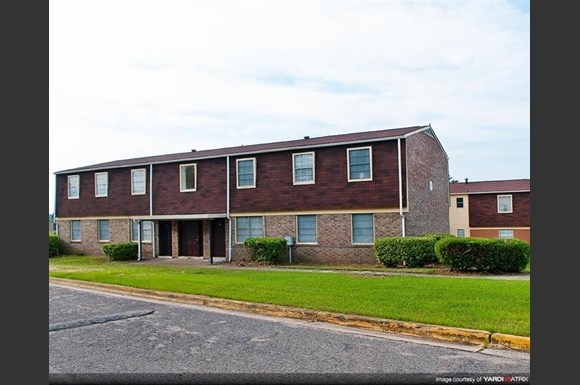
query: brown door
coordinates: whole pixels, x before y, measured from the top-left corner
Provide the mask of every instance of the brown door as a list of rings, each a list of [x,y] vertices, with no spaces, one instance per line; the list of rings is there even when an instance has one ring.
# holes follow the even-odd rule
[[[172,256],[172,238],[171,225],[171,221],[160,221],[158,226],[159,236],[159,256]]]
[[[179,256],[203,256],[203,248],[202,227],[200,221],[181,221],[179,224]]]
[[[225,257],[226,253],[225,252],[226,248],[225,243],[225,219],[221,218],[217,219],[213,219],[211,222],[211,257]]]

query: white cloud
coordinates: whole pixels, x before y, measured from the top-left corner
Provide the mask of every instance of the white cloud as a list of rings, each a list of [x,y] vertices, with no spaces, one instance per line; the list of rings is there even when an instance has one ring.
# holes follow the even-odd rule
[[[209,1],[55,0],[50,2],[49,121],[49,211],[54,201],[54,171],[117,159],[292,139],[431,123],[450,158],[451,176],[455,179],[485,180],[529,177],[530,109],[530,25],[529,2],[498,0],[446,1],[433,0],[335,1]]]

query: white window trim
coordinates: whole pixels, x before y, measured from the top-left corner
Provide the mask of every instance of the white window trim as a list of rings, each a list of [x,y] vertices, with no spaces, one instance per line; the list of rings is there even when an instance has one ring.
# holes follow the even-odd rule
[[[351,244],[354,245],[373,245],[375,240],[375,215],[371,213],[356,213],[358,214],[362,214],[371,215],[372,217],[372,225],[373,237],[373,241],[369,243],[358,242],[354,242],[354,230],[353,226],[354,224],[353,220],[353,216],[357,214],[351,214],[350,217],[350,222]]]
[[[184,164],[180,165],[180,169],[179,173],[180,177],[180,192],[191,192],[196,191],[197,187],[197,167],[196,163],[192,163],[188,164]],[[191,167],[192,165],[194,169],[194,188],[192,189],[188,189],[184,188],[184,182],[183,178],[184,172],[183,174],[183,169],[187,167]]]
[[[296,244],[305,245],[317,245],[318,243],[318,216],[315,214],[305,214],[303,215],[296,215],[295,220],[296,230],[296,235],[295,240],[296,238]],[[301,216],[307,216],[305,215],[311,216],[309,215],[314,216],[315,220],[315,237],[316,241],[312,242],[300,242],[299,239],[299,229],[298,218]]]
[[[315,153],[316,152],[312,151],[311,152],[293,153],[292,156],[292,165],[293,183],[294,185],[298,185],[315,184]],[[295,157],[299,155],[308,155],[308,154],[312,155],[312,180],[310,181],[297,182],[296,180],[296,176],[295,171],[296,171],[295,162]]]
[[[257,162],[255,157],[251,158],[236,159],[236,185],[237,189],[254,188],[256,187],[256,181],[257,177],[256,174]],[[253,165],[253,184],[251,185],[243,186],[239,186],[239,162],[246,161],[248,161],[251,160]]]
[[[507,213],[513,213],[513,196],[510,194],[506,194],[502,195],[498,195],[497,198],[497,207],[498,213],[502,214]],[[511,209],[508,211],[501,211],[500,208],[500,198],[504,198],[505,197],[509,197],[510,199],[510,203]]]
[[[68,199],[79,199],[80,193],[80,176],[78,175],[69,175],[67,179],[67,193]],[[74,179],[76,180],[77,194],[76,196],[71,196],[70,193],[71,180],[72,180]]]
[[[144,168],[140,169],[132,169],[131,172],[131,194],[134,195],[145,195],[147,191],[147,175],[146,170],[147,169]],[[134,187],[134,175],[138,173],[143,173],[144,175],[144,187],[143,192],[135,192]]]
[[[348,182],[359,182],[372,181],[373,179],[373,170],[372,163],[373,165],[372,152],[372,146],[364,146],[366,147],[347,148],[347,176]],[[368,149],[369,151],[369,178],[359,179],[351,179],[350,176],[350,151],[357,150],[361,150],[363,149]]]
[[[130,237],[130,241],[133,242],[138,242],[138,239],[133,239],[133,230],[134,232],[136,226],[140,226],[139,225],[137,221],[133,220],[130,220],[130,231],[131,229]],[[154,225],[152,221],[148,220],[140,220],[139,222],[149,222],[151,227],[150,229],[151,237],[152,239],[153,237],[153,229]],[[146,240],[142,238],[141,237],[141,242],[144,243],[150,243],[152,242],[151,238],[150,240]],[[143,230],[142,232],[141,236],[142,234],[143,236]]]
[[[95,173],[94,177],[95,189],[95,197],[107,197],[108,195],[108,172],[97,172],[99,173]],[[99,176],[103,176],[104,175],[105,177],[105,181],[106,181],[105,185],[105,189],[106,191],[102,194],[98,194],[98,180]]]

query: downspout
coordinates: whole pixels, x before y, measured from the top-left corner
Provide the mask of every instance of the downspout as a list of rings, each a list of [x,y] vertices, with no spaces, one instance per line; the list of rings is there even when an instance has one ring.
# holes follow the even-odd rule
[[[399,214],[401,219],[401,223],[402,237],[405,237],[405,218],[403,214],[403,201],[402,180],[402,176],[401,153],[401,140],[400,137],[397,141],[398,151],[398,168],[399,190]]]
[[[149,176],[150,180],[150,187],[149,191],[150,197],[150,204],[149,202],[150,210],[150,216],[153,216],[153,165],[151,162],[150,167],[150,172]],[[151,231],[152,253],[152,258],[156,258],[156,252],[155,231],[155,224],[152,220],[151,225]]]
[[[232,225],[231,227],[232,221],[230,215],[230,158],[228,154],[226,157],[226,172],[227,176],[226,183],[226,216],[228,220],[228,262],[231,262],[232,256]]]
[[[141,225],[141,220],[137,220],[138,228],[138,240],[137,238],[138,246],[138,256],[137,261],[141,261],[142,259],[142,253],[141,234],[141,230],[142,232]]]

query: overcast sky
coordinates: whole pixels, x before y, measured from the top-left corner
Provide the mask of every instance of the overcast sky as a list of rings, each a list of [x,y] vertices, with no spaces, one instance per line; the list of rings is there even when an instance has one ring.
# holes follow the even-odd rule
[[[530,178],[530,2],[517,0],[360,0],[344,1],[322,0],[217,1],[173,0],[50,0],[49,10],[49,213],[54,212],[54,172],[119,159],[298,139],[307,135],[311,137],[431,124],[449,157],[450,177],[462,181]]]

